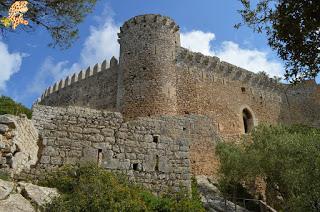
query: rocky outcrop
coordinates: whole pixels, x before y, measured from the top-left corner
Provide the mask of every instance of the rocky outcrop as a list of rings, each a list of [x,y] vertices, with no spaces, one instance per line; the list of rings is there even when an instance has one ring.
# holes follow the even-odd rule
[[[4,170],[12,174],[19,174],[23,169],[28,168],[32,165],[36,164],[37,160],[38,147],[37,143],[39,138],[38,133],[31,120],[27,119],[25,115],[22,115],[19,117],[11,115],[2,115],[0,118],[0,170]]]
[[[30,202],[24,198],[21,194],[12,194],[8,198],[4,200],[0,200],[0,211],[5,212],[35,212],[35,210],[32,206]]]
[[[43,211],[46,204],[51,202],[53,198],[58,197],[59,195],[57,189],[53,188],[48,188],[22,182],[16,183],[0,180],[0,212],[28,212]]]
[[[37,206],[40,207],[42,207],[49,202],[54,198],[58,196],[58,192],[56,188],[51,188],[43,187],[31,184],[32,183],[21,183],[20,181],[19,185],[21,188],[21,192],[25,198],[26,197],[28,199]]]

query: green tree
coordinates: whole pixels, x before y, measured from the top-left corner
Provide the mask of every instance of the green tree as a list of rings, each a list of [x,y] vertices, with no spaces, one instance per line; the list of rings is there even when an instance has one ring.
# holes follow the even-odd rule
[[[221,163],[220,172],[221,173],[220,186],[221,190],[227,193],[231,193],[227,188],[237,185],[248,185],[258,178],[263,179],[267,186],[266,195],[267,193],[267,202],[277,209],[281,209],[287,211],[320,211],[320,129],[311,128],[300,126],[259,126],[247,137],[245,137],[241,145],[223,143],[218,145],[217,150]]]
[[[30,119],[32,115],[32,111],[28,108],[24,106],[20,103],[15,102],[14,100],[9,97],[5,96],[0,96],[0,115],[7,114],[17,115],[22,114],[26,114],[29,119]]]
[[[315,78],[320,71],[320,3],[316,0],[302,0],[298,1],[286,0],[260,0],[256,1],[248,0],[240,0],[243,6],[243,7],[239,12],[243,18],[243,22],[235,25],[236,29],[242,25],[246,25],[248,26],[258,33],[265,32],[268,38],[268,42],[271,47],[276,50],[280,58],[285,61],[286,72],[284,78],[293,82],[297,82],[306,79]]]
[[[28,0],[29,4],[28,5],[29,11],[24,14],[24,18],[29,21],[29,25],[25,26],[21,25],[18,27],[28,32],[32,31],[38,27],[42,27],[46,29],[50,34],[52,38],[52,43],[49,45],[54,47],[57,46],[63,48],[67,48],[71,46],[71,45],[78,36],[78,32],[77,25],[83,21],[85,16],[92,11],[96,3],[96,0]],[[10,0],[0,0],[0,18],[8,16],[8,11],[10,7],[14,1]],[[0,30],[4,33],[8,33],[14,31],[10,28],[7,28],[0,24]]]

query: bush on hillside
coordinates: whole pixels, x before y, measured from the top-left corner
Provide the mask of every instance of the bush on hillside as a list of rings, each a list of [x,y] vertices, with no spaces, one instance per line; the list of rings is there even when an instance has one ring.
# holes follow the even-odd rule
[[[32,115],[32,111],[28,108],[24,106],[20,103],[15,102],[14,100],[9,97],[4,96],[0,96],[0,115],[8,114],[17,115],[22,114],[26,114],[29,119],[30,119]]]
[[[263,179],[266,185],[267,202],[277,209],[288,211],[320,211],[320,129],[311,128],[303,126],[260,126],[253,130],[251,135],[244,137],[243,142],[239,145],[222,143],[218,145],[216,151],[220,159],[220,172],[221,176],[220,181],[220,189],[227,195],[239,195],[237,185],[249,184],[253,182],[257,179]],[[235,196],[241,198],[241,196]]]
[[[96,212],[103,211],[192,211],[196,212],[204,210],[194,184],[192,191],[193,195],[191,199],[189,192],[183,189],[179,192],[164,196],[158,197],[154,195],[148,190],[140,186],[130,183],[126,177],[117,175],[95,165],[89,165],[78,167],[66,166],[49,174],[40,184],[44,186],[55,187],[63,194],[47,206],[47,210],[60,212],[67,211],[75,211],[73,212],[88,211]]]

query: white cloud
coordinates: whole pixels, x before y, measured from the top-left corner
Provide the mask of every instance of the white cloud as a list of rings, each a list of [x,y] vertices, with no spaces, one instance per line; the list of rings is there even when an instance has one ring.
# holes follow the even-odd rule
[[[230,41],[224,41],[219,48],[213,48],[212,43],[215,39],[215,35],[210,32],[194,31],[182,33],[181,38],[181,42],[182,46],[196,52],[199,52],[206,55],[214,55],[218,57],[222,60],[238,66],[256,73],[260,71],[264,71],[270,75],[268,76],[283,76],[283,68],[281,63],[277,61],[270,59],[268,52],[262,51],[255,49],[251,49],[241,48],[237,43]]]
[[[119,56],[119,45],[117,41],[118,37],[117,35],[120,26],[116,25],[111,17],[108,17],[106,22],[102,26],[98,27],[91,27],[90,32],[90,36],[86,40],[83,49],[81,53],[81,64],[88,66],[97,63],[97,61],[101,61],[105,59],[111,59],[112,56]]]
[[[283,74],[283,69],[281,63],[273,60],[269,60],[267,52],[260,51],[256,49],[244,49],[240,48],[239,44],[235,43],[231,41],[226,41],[222,43],[221,49],[218,50],[216,55],[222,60],[229,62],[238,66],[249,70],[255,72],[264,71],[270,75],[268,76],[276,76],[281,77]]]
[[[181,45],[184,47],[196,52],[201,52],[202,54],[209,55],[214,55],[214,53],[211,48],[210,42],[215,39],[215,34],[210,32],[194,31],[190,31],[192,32],[181,33]]]
[[[118,57],[119,53],[119,45],[117,41],[118,37],[117,34],[119,31],[120,26],[116,24],[111,16],[112,12],[108,6],[100,17],[95,19],[100,23],[98,26],[90,26],[90,32],[89,36],[85,40],[84,44],[79,56],[79,61],[72,64],[68,61],[55,62],[52,57],[47,57],[43,63],[38,73],[35,78],[33,85],[28,89],[33,93],[37,93],[39,94],[43,92],[47,86],[68,76],[75,72],[79,72],[81,69],[85,69],[89,66],[92,66],[105,60],[110,60],[112,56]]]
[[[22,60],[25,55],[21,53],[10,53],[6,44],[0,41],[0,92],[5,90],[6,88],[6,84],[7,82],[13,74],[18,72],[20,69],[22,62]]]
[[[33,93],[40,93],[44,91],[48,85],[59,80],[60,80],[74,72],[80,70],[80,68],[79,64],[75,63],[70,67],[68,61],[61,61],[57,63],[55,63],[53,58],[51,57],[47,57],[41,66],[39,71],[36,75],[34,79],[32,84],[28,87],[28,92]]]

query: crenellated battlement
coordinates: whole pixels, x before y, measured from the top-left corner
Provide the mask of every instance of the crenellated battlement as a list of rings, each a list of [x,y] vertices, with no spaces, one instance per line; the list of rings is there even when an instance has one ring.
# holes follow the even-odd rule
[[[51,87],[50,85],[41,96],[40,101],[41,101],[52,94],[61,90],[74,84],[87,79],[103,71],[109,71],[107,70],[118,65],[118,61],[113,57],[112,57],[109,64],[105,59],[101,64],[98,63],[93,66],[90,66],[86,69],[78,72],[66,77],[66,78],[54,83]]]
[[[182,47],[178,49],[177,58],[177,64],[180,66],[184,66],[188,68],[192,68],[199,69],[211,72],[218,77],[225,79],[227,81],[240,81],[249,85],[253,87],[258,87],[262,89],[266,89],[274,91],[281,91],[288,86],[287,85],[275,81],[274,79],[260,75],[255,73],[239,67],[224,61],[221,61],[218,57],[214,56],[207,56],[200,53],[196,53]]]
[[[170,32],[175,33],[179,31],[179,27],[170,17],[158,15],[159,14],[146,14],[148,15],[144,15],[136,16],[126,21],[120,29],[119,38],[121,38],[123,34],[130,30],[130,29],[138,27],[147,27],[151,28],[166,27]]]

